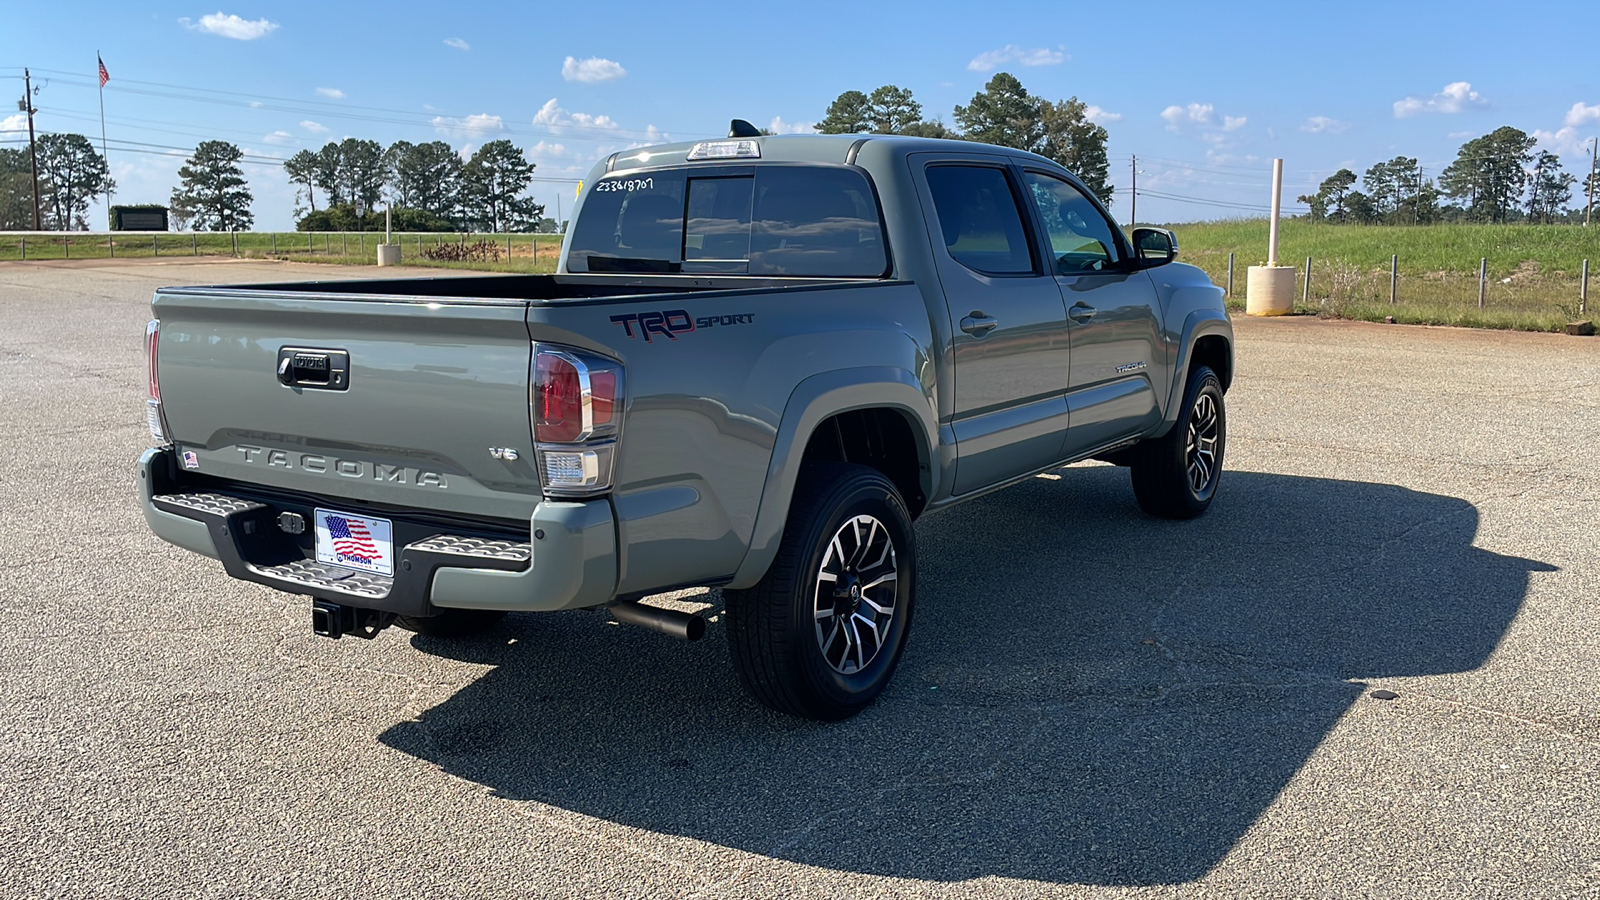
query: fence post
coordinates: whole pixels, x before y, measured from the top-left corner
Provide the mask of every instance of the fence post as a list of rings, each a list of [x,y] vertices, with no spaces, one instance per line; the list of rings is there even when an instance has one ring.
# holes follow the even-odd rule
[[[230,234],[232,238],[233,254],[236,257],[240,256],[239,255],[237,231],[232,231],[231,229]]]
[[[1486,294],[1486,258],[1480,258],[1480,266],[1478,278],[1478,307],[1480,310],[1485,308]]]
[[[360,253],[364,258],[365,254],[365,232],[363,231],[360,235]]]
[[[1231,298],[1233,294],[1234,280],[1234,268],[1235,254],[1230,252],[1228,261],[1226,297]]]
[[[115,253],[114,234],[108,236],[108,247],[110,258],[115,259]]]
[[[21,237],[21,259],[25,262],[27,258],[26,251],[26,235]]]
[[[348,232],[342,232],[342,256],[348,256]]]
[[[507,261],[510,262],[512,251],[512,239],[510,234],[508,232],[506,239],[506,247]]]
[[[1397,254],[1391,256],[1390,303],[1393,304],[1397,302],[1397,281],[1398,277],[1397,270]]]
[[[153,255],[158,258],[159,254],[158,236],[156,234],[152,234],[152,243]]]
[[[70,241],[67,235],[63,232],[63,244],[65,256],[66,259],[70,260]]]
[[[191,231],[192,255],[198,257],[197,233]]]
[[[1580,314],[1586,314],[1587,308],[1588,285],[1589,279],[1589,259],[1584,259],[1582,263],[1582,272],[1580,286],[1580,303],[1579,310]]]
[[[277,234],[275,231],[272,235],[272,253],[275,257],[278,253],[277,238]]]
[[[1302,301],[1304,305],[1309,303],[1309,288],[1311,277],[1313,258],[1308,256],[1305,264]]]

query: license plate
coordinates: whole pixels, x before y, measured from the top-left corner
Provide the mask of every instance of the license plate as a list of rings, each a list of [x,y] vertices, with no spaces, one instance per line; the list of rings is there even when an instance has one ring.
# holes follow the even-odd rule
[[[317,562],[388,576],[393,576],[393,542],[391,521],[386,519],[352,514],[319,508],[315,510],[315,542]]]

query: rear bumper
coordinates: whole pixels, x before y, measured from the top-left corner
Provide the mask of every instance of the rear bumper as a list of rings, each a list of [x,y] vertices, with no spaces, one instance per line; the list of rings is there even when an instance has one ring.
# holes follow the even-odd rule
[[[281,511],[310,512],[292,504],[279,505],[182,485],[170,449],[148,449],[139,460],[143,512],[151,529],[165,541],[220,561],[230,576],[344,605],[411,616],[429,616],[441,608],[523,611],[550,611],[600,605],[614,599],[617,580],[616,531],[609,500],[581,502],[542,502],[536,507],[523,542],[437,533],[398,546],[394,577],[354,572],[318,563],[302,541],[282,532],[276,524]]]

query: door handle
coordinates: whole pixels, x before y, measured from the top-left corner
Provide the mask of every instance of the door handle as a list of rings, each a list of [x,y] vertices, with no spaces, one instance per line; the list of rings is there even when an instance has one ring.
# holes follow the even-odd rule
[[[1097,311],[1095,308],[1080,301],[1072,306],[1068,311],[1068,316],[1074,320],[1081,323],[1093,318]]]
[[[976,337],[982,337],[995,328],[998,323],[996,319],[983,315],[981,311],[974,310],[972,314],[962,319],[960,323],[961,330]]]

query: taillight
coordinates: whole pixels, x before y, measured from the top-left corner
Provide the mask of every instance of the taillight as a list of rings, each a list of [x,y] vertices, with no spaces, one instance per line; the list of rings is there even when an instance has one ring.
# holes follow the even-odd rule
[[[166,444],[170,442],[161,403],[158,376],[158,350],[160,321],[152,318],[147,324],[145,347],[147,363],[147,419],[152,438],[160,444]]]
[[[539,471],[546,495],[554,497],[580,497],[604,493],[611,488],[616,442],[620,433],[623,386],[621,362],[567,348],[535,344],[530,397],[530,411]]]

